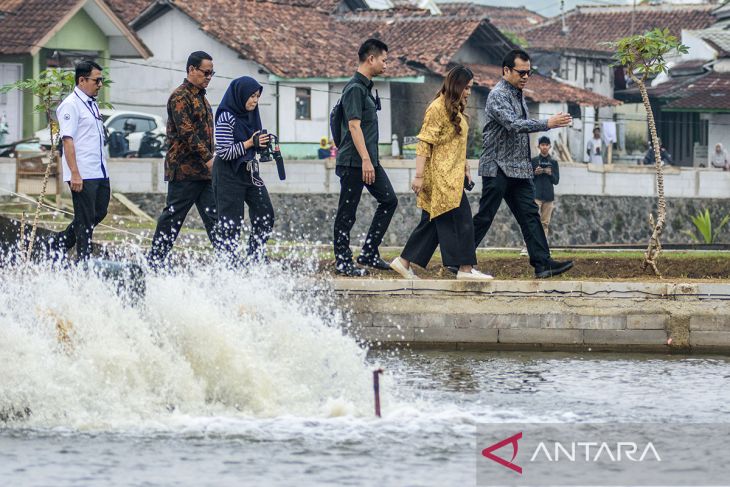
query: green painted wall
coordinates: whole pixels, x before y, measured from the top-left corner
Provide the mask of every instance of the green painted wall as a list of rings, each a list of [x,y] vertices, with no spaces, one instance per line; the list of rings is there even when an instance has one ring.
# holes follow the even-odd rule
[[[54,35],[44,47],[35,56],[27,55],[0,56],[0,62],[7,63],[19,63],[23,65],[22,79],[37,77],[40,71],[45,68],[47,56],[51,55],[54,50],[79,50],[100,51],[101,65],[108,68],[109,48],[109,40],[84,10],[80,10],[59,32]],[[31,95],[26,93],[23,97],[23,137],[30,137],[36,131],[45,127],[47,123],[45,115],[33,112],[33,106],[38,103]],[[106,89],[101,92],[100,98],[104,101],[109,101],[110,95]]]

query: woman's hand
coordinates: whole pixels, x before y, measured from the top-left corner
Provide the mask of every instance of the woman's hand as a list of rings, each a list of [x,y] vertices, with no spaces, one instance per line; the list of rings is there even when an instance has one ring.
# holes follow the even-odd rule
[[[417,196],[423,187],[423,176],[420,176],[416,175],[412,183],[411,188]]]
[[[261,132],[257,130],[249,139],[244,142],[244,148],[247,149],[253,148],[255,144],[254,141],[255,137]],[[259,145],[263,146],[264,145],[268,144],[270,136],[267,132],[267,134],[263,134],[259,136]]]
[[[470,168],[467,164],[465,167],[465,176],[471,185],[472,181],[472,178],[470,170]]]

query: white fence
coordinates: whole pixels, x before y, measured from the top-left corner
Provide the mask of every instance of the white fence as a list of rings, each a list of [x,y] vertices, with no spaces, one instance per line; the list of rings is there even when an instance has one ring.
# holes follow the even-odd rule
[[[623,196],[652,196],[656,194],[654,167],[616,165],[612,166],[600,166],[562,163],[560,167],[560,183],[556,188],[556,194]],[[299,160],[286,162],[287,180],[279,181],[274,163],[262,164],[262,175],[270,192],[296,194],[339,193],[339,180],[334,173],[334,162],[329,160]],[[706,198],[730,198],[730,173],[715,169],[677,168],[667,167],[665,173],[665,191],[667,197]],[[113,159],[108,163],[113,190],[121,192],[166,192],[163,159]],[[410,191],[410,184],[415,172],[415,160],[384,160],[383,164],[397,193],[406,193]],[[15,189],[15,159],[0,158],[0,197]],[[474,192],[481,191],[481,182],[477,175],[478,161],[470,161],[476,185]]]

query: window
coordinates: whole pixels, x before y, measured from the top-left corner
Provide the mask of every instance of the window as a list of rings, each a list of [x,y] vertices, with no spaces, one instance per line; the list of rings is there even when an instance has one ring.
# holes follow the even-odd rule
[[[311,88],[296,88],[295,100],[296,106],[296,112],[295,110],[297,120],[311,120]]]
[[[133,125],[135,129],[130,132],[145,132],[156,128],[156,124],[153,119],[141,117],[121,116],[116,118],[109,124],[109,128],[118,131],[125,131],[125,125],[129,129],[131,129]]]

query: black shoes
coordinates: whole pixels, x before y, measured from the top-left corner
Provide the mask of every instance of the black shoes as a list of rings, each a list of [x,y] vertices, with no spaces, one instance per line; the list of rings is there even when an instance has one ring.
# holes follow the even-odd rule
[[[358,267],[350,261],[346,262],[340,262],[335,265],[335,270],[336,274],[343,275],[349,277],[363,277],[369,275],[368,270],[363,268]]]
[[[359,265],[369,267],[380,270],[391,270],[389,263],[388,263],[378,256],[374,258],[368,258],[361,255],[356,260]]]
[[[455,266],[445,266],[446,269],[450,272],[456,275],[458,272],[459,267]]]
[[[550,258],[545,265],[537,265],[535,268],[535,276],[539,279],[553,277],[565,272],[573,267],[573,261],[556,261]]]

